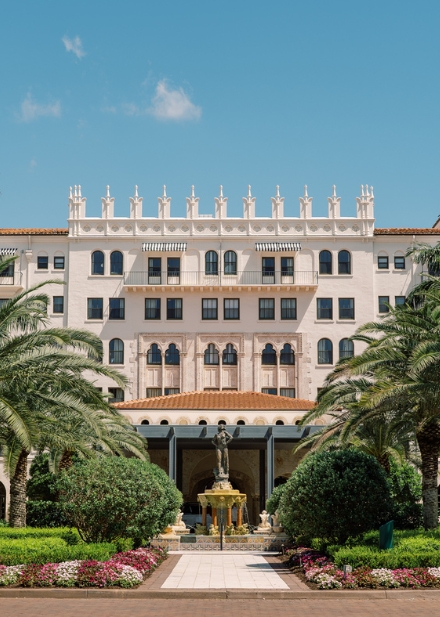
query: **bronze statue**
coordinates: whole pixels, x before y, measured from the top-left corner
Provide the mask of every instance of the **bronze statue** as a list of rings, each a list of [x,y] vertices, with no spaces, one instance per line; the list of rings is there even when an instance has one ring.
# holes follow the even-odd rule
[[[226,431],[224,423],[218,426],[218,432],[212,441],[213,445],[216,447],[217,465],[217,469],[214,471],[216,478],[227,479],[229,474],[229,468],[228,445],[232,440],[234,438]]]

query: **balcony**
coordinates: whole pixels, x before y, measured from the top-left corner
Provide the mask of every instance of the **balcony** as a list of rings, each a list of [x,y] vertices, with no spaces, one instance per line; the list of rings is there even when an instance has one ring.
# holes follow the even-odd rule
[[[7,269],[0,274],[0,298],[11,298],[23,290],[23,286],[21,282],[21,275],[18,273],[10,273]]]
[[[270,287],[275,288],[279,287],[285,290],[313,290],[317,288],[318,282],[318,273],[314,271],[297,271],[293,272],[273,271],[240,271],[235,274],[229,274],[221,273],[215,274],[193,271],[188,272],[176,271],[169,272],[153,271],[133,271],[124,273],[124,286],[135,290],[141,288],[155,290],[159,288],[169,289],[175,287],[180,289],[185,288],[199,288],[204,289],[209,288],[222,289],[235,288],[257,289]]]

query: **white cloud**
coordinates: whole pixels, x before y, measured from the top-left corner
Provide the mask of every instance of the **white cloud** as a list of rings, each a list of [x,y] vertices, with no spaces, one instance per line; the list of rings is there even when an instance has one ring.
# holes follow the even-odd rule
[[[30,164],[29,166],[31,170],[34,170],[37,166],[37,162],[35,158],[32,158],[30,162]]]
[[[79,60],[87,54],[83,49],[83,45],[81,40],[79,36],[77,36],[72,39],[66,35],[61,39],[64,45],[67,52],[72,52]]]
[[[30,93],[28,93],[21,105],[20,119],[24,122],[29,122],[39,117],[45,116],[46,117],[61,117],[61,108],[59,100],[49,104],[40,104],[34,101]]]
[[[130,116],[135,116],[142,115],[147,112],[141,110],[138,106],[132,103],[126,103],[122,105],[122,107],[123,113]]]
[[[174,90],[170,88],[165,80],[160,80],[157,85],[155,94],[152,100],[152,106],[146,111],[158,119],[163,120],[197,120],[201,117],[202,111],[201,107],[195,105],[191,101],[188,95],[184,91],[182,87]]]

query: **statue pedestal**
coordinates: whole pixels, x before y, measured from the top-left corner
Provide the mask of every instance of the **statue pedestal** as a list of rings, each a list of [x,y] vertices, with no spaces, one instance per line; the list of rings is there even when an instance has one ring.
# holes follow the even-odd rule
[[[257,529],[255,529],[253,533],[256,534],[271,535],[273,531],[272,527],[271,526],[262,528],[258,527]]]

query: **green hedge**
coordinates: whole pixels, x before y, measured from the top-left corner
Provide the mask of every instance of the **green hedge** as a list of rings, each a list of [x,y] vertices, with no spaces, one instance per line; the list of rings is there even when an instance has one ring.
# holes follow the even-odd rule
[[[38,538],[55,537],[62,538],[67,533],[72,532],[72,529],[68,527],[51,528],[33,527],[18,528],[4,527],[0,527],[0,543],[2,543],[3,539],[9,538],[13,539],[26,538]]]
[[[387,568],[391,569],[402,568],[431,567],[440,567],[440,552],[437,550],[424,550],[415,552],[404,548],[400,549],[380,550],[364,546],[357,546],[352,548],[340,548],[331,556],[338,567],[348,564],[355,568],[364,566],[374,568]]]
[[[83,543],[74,545],[68,545],[62,538],[52,537],[40,538],[0,539],[0,563],[6,565],[14,565],[32,563],[39,564],[50,563],[57,563],[65,561],[90,559],[94,559],[100,561],[104,561],[108,559],[117,552],[117,547],[113,544],[109,543],[93,544],[87,544]]]

